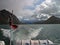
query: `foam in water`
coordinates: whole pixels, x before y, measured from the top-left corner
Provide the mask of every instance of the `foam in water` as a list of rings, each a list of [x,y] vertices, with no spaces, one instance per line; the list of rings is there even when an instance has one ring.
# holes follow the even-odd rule
[[[24,27],[22,28],[17,29],[17,31],[13,33],[15,35],[13,36],[15,40],[24,40],[22,39],[28,40],[26,39],[30,40],[32,38],[36,37],[40,32],[40,31],[44,28],[40,27],[36,29],[29,27],[31,28]]]

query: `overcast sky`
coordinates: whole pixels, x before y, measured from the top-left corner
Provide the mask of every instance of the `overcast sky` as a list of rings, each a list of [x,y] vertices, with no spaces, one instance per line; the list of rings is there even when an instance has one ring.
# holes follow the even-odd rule
[[[2,9],[6,9],[10,11],[13,10],[14,10],[14,14],[18,17],[25,16],[30,16],[35,14],[35,12],[38,16],[38,14],[42,14],[55,15],[60,15],[60,0],[0,0],[0,11]]]

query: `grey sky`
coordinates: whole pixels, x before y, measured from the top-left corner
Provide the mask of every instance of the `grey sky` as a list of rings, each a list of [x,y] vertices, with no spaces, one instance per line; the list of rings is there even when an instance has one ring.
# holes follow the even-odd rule
[[[8,11],[14,10],[14,14],[19,17],[21,15],[32,15],[33,13],[33,11],[29,10],[25,9],[27,10],[22,9],[27,6],[33,6],[33,3],[37,0],[0,0],[0,11],[1,9],[5,9],[10,10]]]
[[[47,0],[40,5],[40,10],[37,12],[40,13],[45,14],[58,16],[59,15],[60,17],[60,0]],[[42,8],[41,9],[41,7],[42,7]]]
[[[11,10],[14,10],[14,14],[18,17],[21,17],[22,19],[22,16],[28,16],[35,15],[36,12],[37,15],[40,14],[38,15],[42,14],[46,14],[51,15],[49,14],[53,15],[57,15],[55,16],[60,15],[60,0],[46,0],[44,1],[40,0],[41,2],[39,4],[39,0],[0,0],[0,11],[2,9],[6,9],[10,11],[11,13]],[[26,9],[27,8],[29,9]],[[34,14],[34,12],[35,12],[35,13]]]

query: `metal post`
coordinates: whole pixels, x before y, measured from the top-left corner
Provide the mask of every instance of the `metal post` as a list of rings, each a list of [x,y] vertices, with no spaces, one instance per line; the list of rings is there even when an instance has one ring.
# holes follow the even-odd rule
[[[40,40],[37,41],[39,41],[39,45],[40,45]]]
[[[30,41],[30,45],[31,45],[31,39]]]
[[[22,39],[21,41],[21,45],[22,45]]]
[[[10,26],[11,31],[10,32],[10,45],[11,45],[11,36],[13,33],[12,32],[12,28]],[[12,20],[12,16],[11,15],[13,14],[13,10],[12,9],[12,13],[9,18],[10,18],[9,21],[10,22],[9,25],[12,25],[10,24]]]

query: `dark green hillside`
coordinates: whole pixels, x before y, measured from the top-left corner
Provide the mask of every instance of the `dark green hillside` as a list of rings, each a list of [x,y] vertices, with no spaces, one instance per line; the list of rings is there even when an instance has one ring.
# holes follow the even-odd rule
[[[21,24],[21,23],[17,17],[15,15],[8,11],[4,9],[0,11],[0,24],[9,24],[9,20],[8,22],[10,15],[13,20],[13,23],[16,24]]]
[[[53,16],[51,16],[51,17],[44,21],[33,22],[35,23],[33,24],[60,24],[60,18]]]

